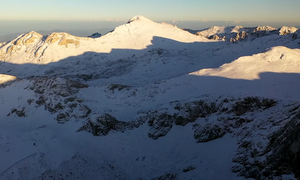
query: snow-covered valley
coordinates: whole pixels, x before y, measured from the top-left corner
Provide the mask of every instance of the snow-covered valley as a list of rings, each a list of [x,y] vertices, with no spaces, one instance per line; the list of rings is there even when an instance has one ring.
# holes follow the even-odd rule
[[[35,32],[19,35],[14,41],[0,43],[0,179],[152,179],[156,180],[169,179],[293,179],[299,178],[300,152],[299,130],[300,122],[300,31],[294,28],[285,27],[278,30],[270,27],[259,27],[251,29],[216,27],[194,34],[165,23],[157,23],[138,15],[106,35],[96,38],[88,38],[77,37],[64,33],[53,33],[47,36],[43,36]],[[220,34],[228,37],[222,38],[210,38]]]

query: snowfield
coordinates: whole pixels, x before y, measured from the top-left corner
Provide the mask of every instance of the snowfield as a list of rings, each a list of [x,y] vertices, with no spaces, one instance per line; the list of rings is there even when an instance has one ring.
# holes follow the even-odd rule
[[[300,149],[300,33],[296,28],[286,27],[279,29],[265,26],[253,28],[235,27],[213,27],[193,34],[166,23],[156,23],[142,16],[137,16],[107,34],[97,38],[85,37],[78,37],[62,32],[43,36],[35,32],[24,33],[12,41],[0,43],[0,179],[134,179],[138,180],[197,179],[300,179]]]

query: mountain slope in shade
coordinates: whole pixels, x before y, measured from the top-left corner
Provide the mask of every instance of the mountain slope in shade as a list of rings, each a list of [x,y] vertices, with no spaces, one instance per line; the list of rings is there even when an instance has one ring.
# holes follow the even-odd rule
[[[292,34],[282,35],[278,33],[264,35],[269,31],[274,31],[270,26],[252,28],[265,33],[250,40],[230,42],[210,39],[194,35],[175,26],[164,23],[159,24],[139,15],[130,19],[127,24],[121,25],[111,32],[98,38],[78,37],[65,33],[53,33],[45,37],[35,32],[20,35],[15,40],[0,45],[0,179],[158,179],[297,179],[300,174],[298,167],[299,161],[298,134],[300,98],[299,92],[300,86],[300,37],[295,29],[284,31]],[[239,32],[243,27],[216,28],[212,33]]]

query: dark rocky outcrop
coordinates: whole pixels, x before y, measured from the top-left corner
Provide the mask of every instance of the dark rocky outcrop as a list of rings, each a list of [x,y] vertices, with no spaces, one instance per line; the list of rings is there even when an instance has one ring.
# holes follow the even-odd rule
[[[81,131],[84,130],[91,133],[95,136],[104,136],[106,135],[112,130],[124,131],[127,128],[131,126],[129,124],[125,122],[119,121],[114,117],[109,114],[104,114],[100,116],[94,121],[90,120],[82,127],[77,131]]]
[[[135,121],[127,122],[117,120],[116,118],[109,114],[105,113],[105,114],[98,116],[95,120],[89,119],[85,124],[85,125],[78,129],[77,132],[84,131],[86,131],[93,134],[95,136],[104,136],[108,134],[109,132],[114,131],[124,132],[126,130],[131,130],[135,128],[137,128],[146,122],[147,118],[148,117],[141,117],[136,119]]]
[[[43,106],[48,111],[52,114],[56,114],[56,119],[60,124],[64,123],[68,121],[72,118],[81,118],[79,119],[85,118],[91,113],[91,109],[87,106],[83,104],[83,100],[76,97],[76,95],[81,88],[86,88],[89,86],[79,81],[73,80],[65,78],[53,77],[36,77],[30,79],[33,83],[27,88],[35,92],[37,98],[33,104],[34,99],[28,100],[29,105],[34,105],[38,107]]]
[[[270,126],[276,130],[276,124],[280,123],[285,123],[279,129],[270,134],[266,137],[262,136],[254,137],[258,139],[265,138],[265,140],[261,141],[266,143],[264,144],[255,142],[248,137],[255,133],[253,128],[251,131],[245,129],[242,130],[247,132],[240,136],[241,140],[238,148],[237,153],[233,159],[233,161],[239,164],[232,166],[232,171],[236,173],[240,176],[248,178],[261,179],[280,179],[282,175],[286,175],[293,174],[298,179],[300,179],[300,169],[299,171],[300,163],[300,112],[299,105],[297,105],[288,110],[289,116],[284,119],[276,119],[277,123]],[[262,133],[266,133],[266,130],[258,130]],[[270,121],[275,121],[269,117],[267,123]],[[258,128],[261,125],[257,125]]]
[[[150,126],[150,130],[149,131],[148,136],[153,139],[158,139],[158,138],[166,135],[172,127],[173,126],[174,118],[173,116],[165,113],[163,114],[162,114],[152,118],[152,119],[148,121],[148,125]]]
[[[27,115],[26,114],[25,107],[23,107],[23,108],[19,110],[17,109],[12,109],[11,112],[6,116],[9,116],[13,114],[15,114],[19,117],[26,117]]]
[[[218,125],[214,124],[215,125],[209,124],[205,124],[207,125],[201,126],[196,127],[194,131],[194,137],[198,143],[200,142],[202,143],[207,142],[223,137],[226,133],[226,132],[223,128]]]
[[[253,111],[253,110],[262,108],[265,109],[269,108],[276,105],[277,102],[275,100],[264,98],[266,99],[262,99],[262,100],[257,97],[247,97],[246,99],[245,97],[243,101],[239,101],[234,105],[233,109],[236,115],[239,116],[244,114],[249,111]]]
[[[177,175],[172,173],[167,173],[158,177],[153,178],[150,180],[176,180],[177,179]]]
[[[97,32],[93,34],[87,37],[94,38],[98,38],[102,36],[100,33]]]
[[[298,109],[298,113],[283,127],[271,136],[269,145],[265,153],[271,152],[271,155],[268,156],[266,162],[265,161],[266,166],[262,171],[264,175],[275,174],[286,174],[295,173],[296,178],[300,179],[300,168],[299,170],[300,164],[300,112]]]

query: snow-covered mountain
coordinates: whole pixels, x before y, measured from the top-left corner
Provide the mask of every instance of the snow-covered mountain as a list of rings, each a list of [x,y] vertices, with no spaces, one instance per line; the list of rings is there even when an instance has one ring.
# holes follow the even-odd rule
[[[239,26],[214,26],[207,29],[202,30],[198,31],[194,31],[188,30],[190,32],[196,35],[205,37],[209,39],[219,40],[226,41],[234,42],[244,40],[252,40],[259,37],[275,34],[284,35],[293,34],[299,29],[295,27],[291,27],[283,26],[279,29],[268,26],[247,27]],[[296,38],[295,35],[294,38]]]
[[[299,178],[300,153],[299,138],[300,104],[300,34],[298,29],[284,27],[277,29],[267,26],[251,28],[238,27],[213,27],[200,32],[196,35],[166,23],[156,23],[142,16],[137,16],[102,37],[78,37],[62,32],[44,36],[34,32],[23,34],[11,41],[0,43],[0,179],[187,179],[294,179]]]

